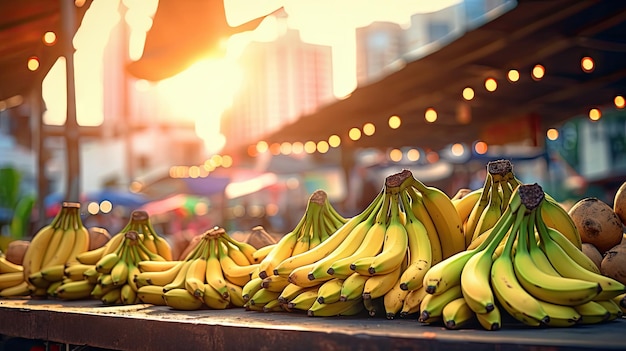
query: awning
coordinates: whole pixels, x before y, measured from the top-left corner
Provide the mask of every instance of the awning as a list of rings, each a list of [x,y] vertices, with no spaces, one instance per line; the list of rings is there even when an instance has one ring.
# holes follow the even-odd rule
[[[556,126],[575,115],[587,114],[591,107],[610,107],[616,94],[626,95],[626,1],[566,0],[541,1],[519,0],[516,7],[425,57],[407,63],[403,68],[372,84],[358,88],[346,99],[330,104],[263,138],[267,142],[324,141],[333,133],[348,141],[348,131],[354,127],[362,128],[365,122],[373,122],[377,130],[373,136],[365,136],[353,143],[355,147],[395,147],[412,146],[438,150],[452,143],[463,142],[470,145],[477,140],[497,143],[524,138],[542,138],[546,127]],[[581,71],[580,60],[584,54],[595,58],[596,66],[591,74]],[[538,63],[546,68],[545,78],[537,81],[531,78],[531,70]],[[430,106],[438,112],[438,120],[434,123],[425,122],[424,114]],[[393,115],[402,116],[402,125],[397,130],[388,127],[388,118]],[[487,92],[484,85],[486,77],[493,77],[498,81],[497,91]],[[513,84],[507,81],[507,71],[516,68],[522,77]],[[462,90],[467,87],[473,87],[476,97],[470,101],[462,99]]]

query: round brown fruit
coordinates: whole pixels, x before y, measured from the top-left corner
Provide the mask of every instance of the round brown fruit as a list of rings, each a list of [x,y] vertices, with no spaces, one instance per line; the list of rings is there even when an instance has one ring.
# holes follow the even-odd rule
[[[621,242],[623,236],[622,225],[621,221],[613,210],[613,208],[604,202],[594,197],[588,197],[580,200],[573,205],[568,212],[574,223],[581,237],[582,243],[592,243],[602,254]]]
[[[106,244],[110,240],[111,236],[107,229],[99,227],[89,227],[88,230],[90,236],[90,240],[89,251],[99,248]]]
[[[626,284],[626,244],[619,244],[608,250],[605,255],[602,261],[601,266],[601,273],[606,276],[610,277],[622,283],[622,284]]]
[[[22,265],[24,255],[31,241],[21,240],[14,240],[8,244],[5,254],[6,259],[11,262],[15,264]]]
[[[584,253],[595,263],[598,268],[600,270],[602,259],[603,261],[603,257],[599,250],[592,244],[588,243],[583,243],[581,248],[583,252]]]
[[[614,200],[613,209],[616,214],[624,225],[626,225],[626,182],[624,182],[619,188],[616,193]]]

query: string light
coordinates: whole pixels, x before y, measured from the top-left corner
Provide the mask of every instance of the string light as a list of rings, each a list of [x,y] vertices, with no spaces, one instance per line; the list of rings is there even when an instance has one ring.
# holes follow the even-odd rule
[[[486,153],[488,149],[488,144],[482,141],[479,141],[475,143],[474,148],[475,152],[478,154],[482,155]]]
[[[545,67],[539,64],[538,64],[534,66],[532,70],[532,78],[535,80],[540,80],[544,77],[545,73]]]
[[[42,39],[45,45],[50,46],[54,45],[56,42],[56,40],[57,38],[55,33],[51,31],[45,32]]]
[[[374,134],[376,129],[374,124],[369,122],[363,125],[363,134],[367,135],[365,136],[370,136]]]
[[[338,147],[341,143],[341,138],[337,135],[332,135],[328,138],[328,142],[330,146],[334,148]]]
[[[428,108],[425,113],[425,120],[428,122],[432,123],[436,121],[438,116],[437,117],[437,112],[432,108]]]
[[[401,124],[401,120],[399,116],[393,115],[395,116],[391,116],[388,121],[388,124],[390,128],[395,129],[399,128]]]
[[[315,142],[313,141],[306,141],[304,145],[304,151],[309,154],[310,154],[314,153],[317,147]]]
[[[551,128],[547,130],[546,134],[548,139],[553,141],[557,139],[558,139],[559,134],[558,130],[554,128]]]
[[[621,109],[625,107],[626,106],[626,102],[624,97],[619,95],[614,98],[614,103],[617,108]]]
[[[595,67],[595,65],[594,61],[591,57],[587,56],[586,56],[581,59],[581,67],[584,72],[589,73],[593,71]]]
[[[508,71],[507,78],[510,82],[517,82],[520,78],[520,76],[519,71],[515,70],[516,69],[512,69]]]
[[[360,139],[361,137],[361,132],[359,128],[354,127],[350,129],[349,134],[349,138],[354,141],[356,141]]]
[[[403,155],[401,150],[397,149],[392,149],[389,153],[389,157],[392,161],[397,162],[401,161]]]
[[[420,154],[419,150],[415,149],[409,149],[407,152],[407,159],[410,161],[414,162],[419,160],[421,155]]]
[[[317,143],[317,151],[323,154],[324,153],[328,152],[329,148],[329,145],[327,141],[323,140]]]
[[[592,108],[589,112],[588,116],[592,121],[596,121],[600,119],[601,118],[601,114],[600,110],[596,108]]]
[[[301,154],[304,150],[304,146],[302,142],[294,142],[292,145],[292,150],[293,154]]]
[[[462,95],[464,99],[468,101],[472,100],[475,96],[475,94],[474,90],[470,87],[467,87],[463,89]]]
[[[256,145],[256,151],[259,153],[264,153],[268,150],[269,146],[267,142],[265,141],[259,141]]]
[[[485,87],[487,91],[492,92],[496,90],[497,88],[497,83],[495,79],[493,78],[489,78],[485,80]]]
[[[30,57],[27,62],[27,66],[30,71],[36,71],[39,67],[40,65],[39,60],[37,57],[33,56],[34,57]]]

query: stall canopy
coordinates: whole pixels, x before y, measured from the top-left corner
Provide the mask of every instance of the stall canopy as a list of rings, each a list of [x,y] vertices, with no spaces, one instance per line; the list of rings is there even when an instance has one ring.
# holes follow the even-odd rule
[[[412,61],[408,59],[402,68],[378,81],[358,88],[347,98],[328,105],[267,136],[263,140],[270,142],[325,140],[332,134],[340,135],[344,141],[348,140],[348,132],[352,127],[362,128],[365,122],[372,122],[376,128],[375,135],[362,137],[353,144],[359,147],[397,147],[410,146],[436,150],[457,142],[472,143],[477,140],[499,143],[537,136],[537,131],[560,124],[571,117],[588,113],[589,109],[611,107],[616,95],[626,96],[626,1],[566,0],[541,1],[519,0],[516,7],[487,23],[470,31],[436,51]],[[582,72],[580,61],[587,54],[597,63],[591,73]],[[536,64],[545,66],[545,76],[537,81],[531,77],[531,71]],[[402,118],[402,125],[395,130],[388,127],[388,118],[395,114]],[[489,93],[485,88],[485,80],[488,76],[497,79],[497,89]],[[427,108],[434,108],[439,118],[432,124],[424,119]],[[474,88],[475,96],[470,102],[463,99],[462,91],[467,87]],[[517,69],[521,77],[514,83],[507,81],[507,71]]]

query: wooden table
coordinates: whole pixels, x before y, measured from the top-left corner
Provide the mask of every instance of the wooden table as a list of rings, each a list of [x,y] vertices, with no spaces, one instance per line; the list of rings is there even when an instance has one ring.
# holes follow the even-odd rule
[[[125,306],[105,306],[94,300],[68,301],[46,300],[0,299],[0,335],[46,340],[71,345],[86,345],[110,349],[139,351],[146,350],[326,350],[504,350],[626,350],[626,319],[595,325],[582,325],[566,328],[530,328],[517,323],[504,324],[500,331],[488,331],[477,328],[458,330],[447,330],[441,326],[423,325],[413,318],[391,320],[363,315],[348,317],[311,317],[295,312],[268,312],[246,311],[242,308],[219,310],[177,311],[165,306],[155,306],[144,304]]]

